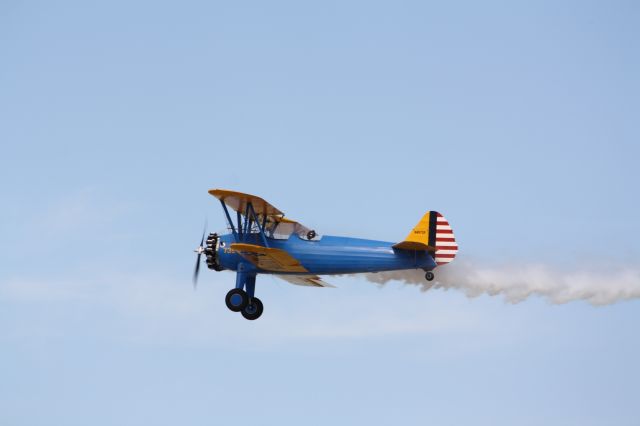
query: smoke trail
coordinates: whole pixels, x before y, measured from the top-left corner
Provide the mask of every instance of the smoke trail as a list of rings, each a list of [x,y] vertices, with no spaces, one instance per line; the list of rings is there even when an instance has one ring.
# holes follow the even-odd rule
[[[367,281],[379,284],[385,284],[392,280],[420,286],[422,291],[432,289],[455,289],[463,291],[468,297],[475,297],[485,294],[493,296],[502,295],[508,303],[518,303],[531,296],[540,296],[555,304],[560,304],[578,300],[584,300],[593,305],[605,305],[624,300],[640,298],[640,268],[628,267],[604,271],[579,271],[569,272],[542,265],[502,266],[495,267],[478,264],[468,261],[457,261],[435,270],[437,280],[430,282],[425,281],[423,270],[399,271],[365,274]]]

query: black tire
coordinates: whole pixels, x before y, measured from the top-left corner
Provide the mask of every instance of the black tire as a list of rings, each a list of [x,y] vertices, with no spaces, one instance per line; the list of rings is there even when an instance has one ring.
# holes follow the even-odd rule
[[[428,281],[432,281],[435,277],[434,273],[430,271],[427,271],[425,275],[425,279]]]
[[[243,310],[247,306],[249,299],[247,294],[244,290],[235,288],[229,291],[225,298],[225,302],[228,309],[234,312],[239,312]],[[237,297],[235,296],[240,296],[240,303],[236,302]]]
[[[248,320],[256,320],[262,315],[263,311],[263,305],[259,298],[254,297],[251,301],[241,312],[243,317]]]
[[[310,240],[314,240],[312,239],[316,237],[316,232],[314,230],[310,230],[307,234],[307,239]]]

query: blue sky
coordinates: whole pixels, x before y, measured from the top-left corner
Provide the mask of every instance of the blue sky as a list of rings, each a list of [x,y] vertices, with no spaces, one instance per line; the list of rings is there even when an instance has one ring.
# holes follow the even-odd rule
[[[407,423],[506,425],[637,425],[639,384],[638,300],[597,307],[580,301],[554,305],[535,295],[516,305],[486,294],[471,299],[459,290],[421,290],[396,282],[380,287],[355,276],[331,278],[337,289],[305,289],[260,276],[257,290],[266,307],[261,320],[248,323],[225,309],[222,298],[235,279],[231,273],[203,272],[198,292],[191,291],[193,252],[206,216],[213,231],[225,227],[218,203],[205,191],[216,186],[258,194],[320,233],[400,241],[427,209],[445,213],[461,246],[460,257],[486,266],[542,264],[561,271],[596,271],[605,277],[639,264],[640,206],[637,199],[640,99],[639,8],[636,2],[321,2],[24,2],[8,0],[0,5],[0,182],[3,198],[0,214],[0,423],[9,425],[224,424],[246,418],[264,424],[376,424]]]

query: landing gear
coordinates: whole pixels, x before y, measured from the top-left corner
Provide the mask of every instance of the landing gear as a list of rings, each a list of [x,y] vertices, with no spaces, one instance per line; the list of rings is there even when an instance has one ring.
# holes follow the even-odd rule
[[[256,320],[262,315],[263,311],[263,305],[259,298],[254,297],[245,307],[241,312],[243,317],[248,320]]]
[[[253,267],[244,263],[239,263],[238,267],[238,271],[236,275],[236,287],[228,292],[225,301],[227,306],[231,311],[240,312],[245,319],[250,320],[256,320],[263,314],[263,305],[260,299],[254,297],[255,291],[256,273],[249,268]]]
[[[236,288],[229,291],[226,296],[225,299],[226,306],[233,312],[239,312],[246,308],[249,302],[249,298],[246,292],[241,289]]]
[[[430,271],[427,271],[425,275],[425,279],[428,281],[432,281],[435,277],[434,273]]]

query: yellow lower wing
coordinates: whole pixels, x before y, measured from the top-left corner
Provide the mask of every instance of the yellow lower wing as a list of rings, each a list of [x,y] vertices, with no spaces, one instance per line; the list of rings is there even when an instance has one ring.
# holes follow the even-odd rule
[[[304,273],[309,271],[300,264],[300,262],[284,250],[266,247],[257,245],[241,243],[234,243],[230,245],[230,249],[236,252],[261,269],[272,272],[291,272]]]
[[[303,286],[318,287],[329,287],[334,288],[336,287],[322,280],[319,276],[315,275],[276,275],[277,277],[282,279],[292,284]]]

